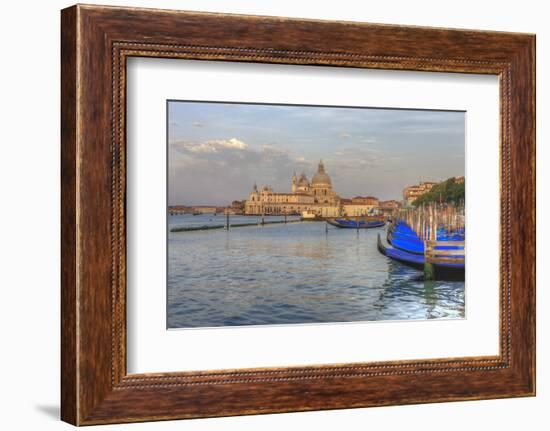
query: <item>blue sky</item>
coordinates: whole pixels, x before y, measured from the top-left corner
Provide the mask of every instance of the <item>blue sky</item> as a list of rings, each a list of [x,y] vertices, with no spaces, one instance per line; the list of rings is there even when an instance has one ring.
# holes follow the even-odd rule
[[[259,186],[270,185],[275,191],[289,192],[294,171],[299,175],[303,170],[310,179],[320,159],[324,160],[326,172],[331,176],[334,189],[341,196],[373,195],[383,199],[400,199],[403,187],[422,180],[438,181],[452,176],[465,175],[465,112],[328,107],[289,105],[265,105],[170,101],[168,105],[169,183],[169,204],[199,205],[204,204],[227,205],[233,200],[246,199],[255,181]]]

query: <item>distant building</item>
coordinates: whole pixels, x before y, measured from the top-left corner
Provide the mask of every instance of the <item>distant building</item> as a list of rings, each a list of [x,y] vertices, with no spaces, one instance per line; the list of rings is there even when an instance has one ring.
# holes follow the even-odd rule
[[[218,211],[218,207],[214,206],[205,206],[202,205],[198,206],[192,206],[191,208],[194,213],[205,214],[214,214]]]
[[[403,190],[403,200],[405,205],[410,206],[418,197],[431,190],[437,183],[435,182],[420,182],[419,184],[406,187]]]
[[[379,201],[379,207],[382,209],[386,209],[390,208],[392,209],[396,209],[401,207],[401,202],[400,202],[396,200],[389,200],[385,201]]]
[[[245,214],[264,214],[269,215],[292,214],[301,214],[305,211],[309,212],[321,217],[331,217],[340,215],[322,215],[325,214],[332,214],[339,212],[340,202],[340,198],[336,192],[332,189],[332,183],[330,177],[325,171],[324,163],[320,161],[317,172],[313,176],[310,183],[304,171],[299,178],[294,174],[291,180],[291,193],[281,193],[275,192],[270,186],[263,186],[260,191],[255,183],[252,190],[244,205],[244,210]]]
[[[231,213],[234,214],[243,214],[244,212],[245,205],[245,201],[244,201],[237,200],[233,201],[230,208],[229,208]]]
[[[341,203],[342,207],[342,215],[350,217],[361,216],[374,215],[378,213],[379,202],[378,198],[371,196],[357,196],[350,199],[346,199]]]
[[[377,210],[379,205],[371,205],[360,203],[355,203],[351,203],[342,205],[342,209],[343,215],[349,217],[362,216],[375,215],[379,212]]]
[[[351,199],[352,203],[360,205],[360,204],[367,205],[374,207],[379,206],[379,199],[375,197],[371,196],[361,197],[363,196],[357,196]]]
[[[401,206],[401,202],[400,202],[396,200],[388,200],[386,201],[380,201],[379,204],[379,209],[380,213],[387,217],[391,216],[394,210],[399,209]]]
[[[401,202],[397,201],[394,199],[387,201],[380,201],[378,204],[381,210],[385,210],[389,209],[391,210],[401,208]]]
[[[168,212],[170,215],[183,214],[191,212],[191,207],[186,206],[182,205],[173,205],[168,207]]]
[[[251,215],[269,215],[296,214],[308,217],[318,217],[327,218],[343,216],[353,217],[358,216],[374,215],[378,213],[379,203],[378,198],[371,196],[357,196],[350,199],[342,198],[334,191],[330,177],[326,172],[324,164],[320,161],[317,171],[313,176],[310,183],[304,171],[299,177],[295,173],[291,179],[291,193],[278,193],[268,186],[263,186],[260,190],[255,183],[244,205],[244,213]]]
[[[339,206],[322,206],[317,210],[320,211],[318,215],[324,218],[330,218],[339,217],[341,214],[341,207]]]

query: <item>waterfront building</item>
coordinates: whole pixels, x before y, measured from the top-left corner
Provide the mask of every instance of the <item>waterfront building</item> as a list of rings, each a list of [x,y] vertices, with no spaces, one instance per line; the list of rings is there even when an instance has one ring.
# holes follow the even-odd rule
[[[395,200],[388,200],[386,201],[380,201],[379,204],[379,212],[386,217],[390,217],[394,211],[395,210],[400,208],[401,207],[401,203],[399,201]]]
[[[377,215],[378,211],[377,212],[378,206],[360,203],[356,203],[350,202],[352,203],[346,203],[342,205],[342,211],[344,216],[351,217],[373,215]]]
[[[340,209],[340,198],[336,192],[332,189],[332,182],[325,170],[324,164],[320,160],[317,171],[313,176],[310,183],[304,171],[298,178],[295,173],[291,179],[291,193],[283,193],[275,192],[270,186],[265,186],[259,189],[255,183],[252,190],[244,206],[245,214],[261,214],[270,215],[311,213],[321,217],[335,217],[339,215]]]
[[[403,190],[403,201],[405,206],[410,206],[418,197],[427,192],[431,190],[437,183],[435,182],[420,182],[419,184],[406,187]]]
[[[182,205],[173,205],[168,207],[168,211],[170,215],[177,215],[192,212],[191,207]]]
[[[236,200],[232,202],[230,209],[232,214],[243,214],[244,212],[245,201],[237,200]]]
[[[339,206],[321,206],[320,209],[320,213],[319,215],[324,218],[330,218],[339,217],[341,214],[341,207]]]
[[[356,205],[368,205],[372,207],[378,207],[379,205],[379,199],[375,197],[371,196],[367,196],[365,197],[361,196],[357,196],[353,198],[352,197],[351,202]]]
[[[386,201],[379,201],[379,205],[380,209],[397,209],[401,207],[401,203],[399,201],[395,200],[388,200]]]
[[[442,182],[420,182],[419,184],[405,187],[403,190],[403,204],[406,206],[411,206],[414,201],[420,196],[428,192],[436,185]],[[464,184],[465,180],[465,176],[455,176],[454,179],[455,183],[460,184]]]
[[[370,215],[378,215],[378,204],[379,202],[377,198],[369,196],[368,197],[356,196],[356,197],[349,199],[344,198],[340,200],[341,208],[341,215],[349,217],[365,216]]]
[[[196,206],[192,206],[191,208],[194,213],[205,214],[214,214],[218,211],[218,207],[214,206],[209,206],[200,205]]]

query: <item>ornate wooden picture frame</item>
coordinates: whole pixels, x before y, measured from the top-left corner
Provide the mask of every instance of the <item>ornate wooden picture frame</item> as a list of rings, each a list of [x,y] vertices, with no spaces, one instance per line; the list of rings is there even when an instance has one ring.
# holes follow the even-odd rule
[[[535,35],[340,22],[78,5],[62,11],[61,45],[62,51],[62,155],[62,382],[61,416],[64,421],[79,425],[360,407],[525,396],[535,395]],[[276,368],[145,374],[126,373],[126,234],[125,230],[126,156],[126,60],[132,56],[303,65],[327,65],[340,67],[491,74],[500,77],[501,220],[500,239],[500,355],[490,356]]]

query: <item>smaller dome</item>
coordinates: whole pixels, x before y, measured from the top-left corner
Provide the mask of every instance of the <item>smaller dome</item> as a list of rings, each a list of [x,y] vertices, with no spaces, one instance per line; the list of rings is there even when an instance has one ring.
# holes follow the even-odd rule
[[[306,173],[302,173],[298,182],[298,185],[301,186],[308,187],[309,185],[309,183],[305,174]]]

